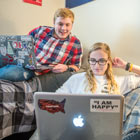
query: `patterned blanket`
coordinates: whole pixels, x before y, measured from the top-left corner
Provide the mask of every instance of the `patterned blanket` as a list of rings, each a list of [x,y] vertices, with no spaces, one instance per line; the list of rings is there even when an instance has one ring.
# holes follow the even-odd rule
[[[15,133],[26,132],[36,129],[36,125],[34,112],[33,99],[33,93],[36,91],[40,91],[41,89],[41,87],[39,79],[36,77],[31,80],[27,82],[26,81],[22,82],[12,82],[4,80],[0,80],[0,139],[1,139]]]
[[[124,135],[127,134],[128,131],[136,127],[136,126],[140,126],[140,85],[139,87],[131,91],[126,94],[125,95],[124,109],[123,118],[123,133]]]

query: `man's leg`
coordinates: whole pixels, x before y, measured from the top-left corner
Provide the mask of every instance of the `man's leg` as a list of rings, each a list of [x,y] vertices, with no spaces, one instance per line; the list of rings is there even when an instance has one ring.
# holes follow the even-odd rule
[[[7,80],[15,82],[27,80],[33,77],[34,77],[34,72],[28,69],[23,69],[25,68],[15,65],[7,65],[1,68],[0,69],[0,79]]]
[[[48,73],[44,75],[40,75],[39,78],[41,83],[42,89],[42,91],[51,92],[55,92],[58,88],[62,86],[63,84],[72,74],[70,71],[65,71],[67,72],[59,73]]]

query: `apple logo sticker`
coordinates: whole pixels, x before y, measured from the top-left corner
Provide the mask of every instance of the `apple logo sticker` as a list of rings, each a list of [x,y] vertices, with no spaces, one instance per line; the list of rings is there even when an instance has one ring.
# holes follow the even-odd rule
[[[77,115],[79,116],[75,116],[73,119],[73,123],[75,127],[80,127],[80,128],[84,126],[85,125],[85,121],[83,116],[81,115]]]

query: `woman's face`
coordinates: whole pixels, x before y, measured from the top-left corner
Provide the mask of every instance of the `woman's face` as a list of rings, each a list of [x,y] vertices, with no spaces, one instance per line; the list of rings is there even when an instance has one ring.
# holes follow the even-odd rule
[[[109,63],[107,52],[106,54],[103,50],[98,50],[94,51],[90,54],[89,61],[90,66],[92,71],[94,75],[100,75],[98,76],[104,75],[108,67],[108,63]]]

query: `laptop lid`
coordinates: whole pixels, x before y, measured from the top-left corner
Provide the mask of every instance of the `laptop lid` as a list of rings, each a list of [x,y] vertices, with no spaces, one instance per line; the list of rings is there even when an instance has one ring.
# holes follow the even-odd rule
[[[37,123],[37,129],[39,137],[40,140],[96,140],[121,140],[122,129],[123,107],[123,96],[119,95],[93,95],[61,94],[52,93],[44,92],[36,92],[34,95],[35,106],[35,110]]]
[[[35,69],[36,67],[36,61],[34,51],[34,46],[32,41],[32,37],[28,35],[0,35],[0,67],[2,67],[8,64],[18,65],[23,67],[31,69]]]

